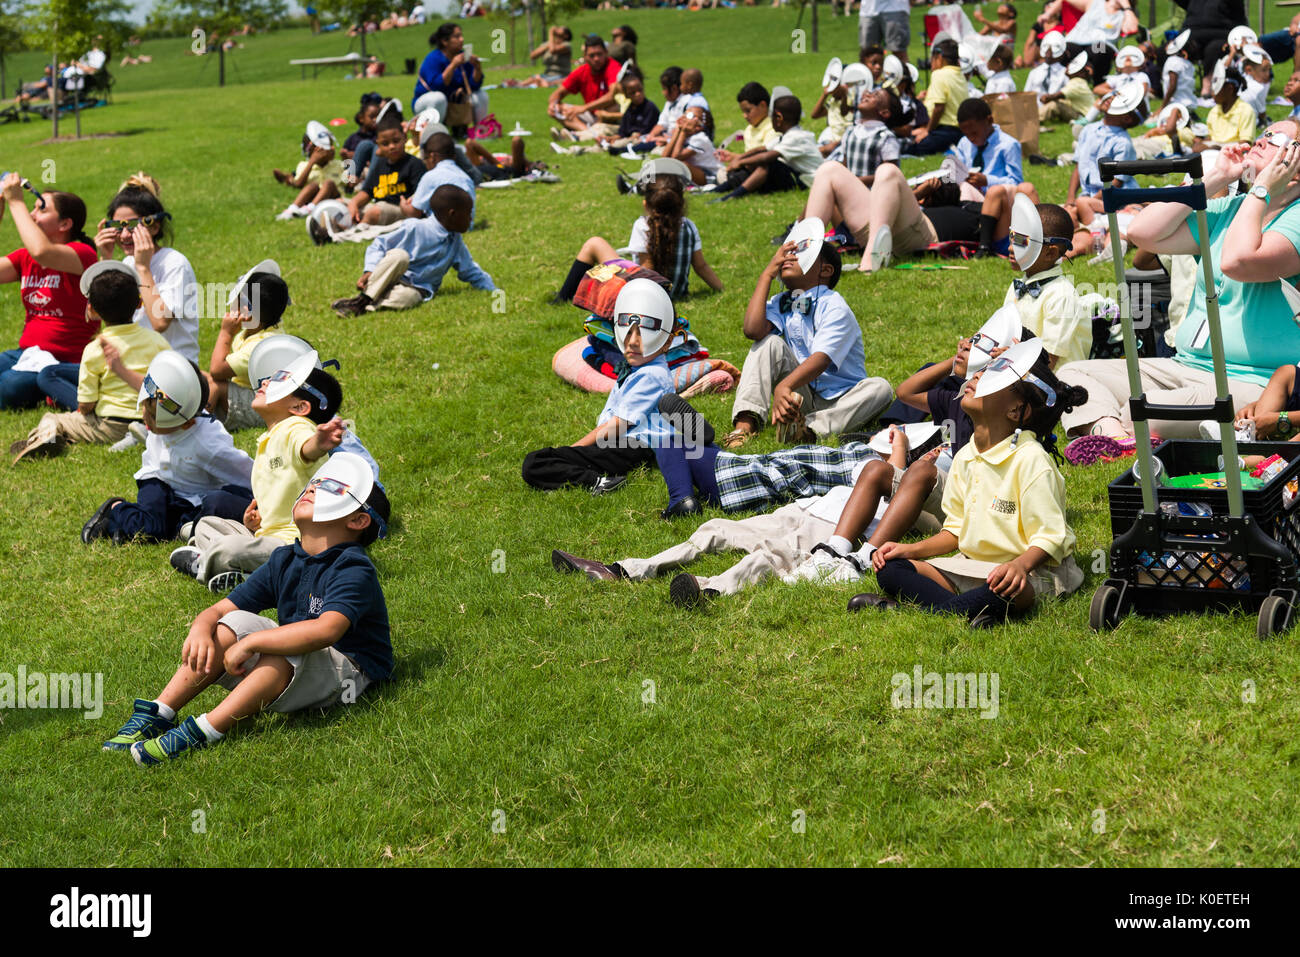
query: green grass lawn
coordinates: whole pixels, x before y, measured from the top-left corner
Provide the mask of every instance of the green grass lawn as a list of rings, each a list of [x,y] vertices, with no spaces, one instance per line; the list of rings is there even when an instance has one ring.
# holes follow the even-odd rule
[[[82,194],[97,219],[120,180],[141,167],[157,177],[199,281],[228,282],[263,256],[279,260],[295,298],[284,327],[343,359],[344,412],[379,461],[396,511],[394,534],[373,549],[392,616],[398,680],[327,716],[259,717],[220,746],[151,773],[99,748],[139,696],[154,696],[175,667],[188,622],[212,597],[167,567],[168,546],[81,546],[78,529],[105,496],[131,493],[138,456],[89,447],[6,471],[0,519],[0,671],[103,672],[106,710],[97,722],[68,711],[0,711],[0,864],[45,866],[558,864],[1285,865],[1296,860],[1299,656],[1294,637],[1258,642],[1252,615],[1128,620],[1114,633],[1092,634],[1085,621],[1096,574],[1069,601],[1045,603],[1037,617],[990,633],[917,612],[848,617],[844,603],[859,588],[765,585],[691,614],[668,603],[668,582],[602,587],[551,571],[552,547],[608,560],[652,553],[689,535],[694,523],[659,521],[665,495],[658,474],[643,471],[615,496],[532,492],[519,478],[527,450],[575,440],[591,427],[603,400],[563,385],[549,370],[550,355],[582,330],[579,310],[547,305],[582,240],[596,232],[623,246],[640,204],[613,191],[614,160],[546,152],[541,91],[495,91],[492,106],[506,129],[518,119],[537,132],[529,149],[553,163],[564,182],[481,193],[478,207],[491,228],[469,235],[469,248],[506,293],[505,312],[450,277],[436,301],[413,312],[342,321],[328,307],[360,274],[361,247],[313,248],[301,224],[271,221],[291,196],[268,172],[294,161],[305,121],[352,115],[362,88],[409,98],[412,79],[299,81],[289,57],[345,53],[347,39],[289,31],[249,39],[228,88],[215,88],[215,65],[180,55],[188,41],[148,42],[154,64],[122,70],[113,106],[84,114],[85,133],[127,135],[49,144],[47,123],[0,127],[4,166]],[[635,23],[648,76],[671,63],[701,66],[722,134],[740,126],[733,93],[750,78],[813,97],[827,55],[852,56],[857,21],[822,18],[822,54],[789,54],[792,9],[583,14],[574,30]],[[923,362],[942,358],[999,304],[1013,272],[1005,261],[976,261],[967,272],[846,273],[840,287],[862,322],[871,372],[898,382]],[[710,351],[739,365],[746,350],[739,319],[777,230],[796,216],[801,199],[786,195],[690,209],[726,292],[689,299],[683,310]],[[925,671],[999,673],[1001,712],[893,710],[891,675]],[[1066,469],[1069,509],[1085,571],[1110,540],[1105,484],[1122,468]],[[426,30],[415,28],[378,38],[389,63],[424,55]],[[13,286],[1,292],[0,343],[16,344],[23,315]],[[1026,167],[1045,199],[1064,198],[1068,168]],[[9,442],[36,423],[34,412],[0,414]],[[722,395],[697,404],[719,426],[728,420],[731,398]],[[465,32],[486,53],[494,24],[477,22]],[[1069,147],[1062,128],[1042,141],[1051,155]],[[1078,280],[1108,281],[1111,273],[1079,264]],[[201,336],[205,362],[219,321],[206,319]],[[713,556],[695,569],[716,574],[734,559]]]

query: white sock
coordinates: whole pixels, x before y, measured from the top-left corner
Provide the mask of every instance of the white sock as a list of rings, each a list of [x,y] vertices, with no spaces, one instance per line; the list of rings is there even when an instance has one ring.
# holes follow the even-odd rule
[[[316,208],[316,204],[314,203],[308,203],[304,208],[310,213]]]
[[[869,543],[865,543],[856,553],[866,562],[870,562],[878,546]]]
[[[211,724],[208,719],[207,712],[195,718],[196,723],[206,736],[209,742],[214,742],[219,740],[225,736],[216,730]]]
[[[159,701],[153,701],[157,708],[159,716],[169,721],[174,721],[176,715],[175,710]]]
[[[853,551],[852,543],[844,537],[832,534],[827,541],[828,546],[834,550],[836,554],[842,557]]]

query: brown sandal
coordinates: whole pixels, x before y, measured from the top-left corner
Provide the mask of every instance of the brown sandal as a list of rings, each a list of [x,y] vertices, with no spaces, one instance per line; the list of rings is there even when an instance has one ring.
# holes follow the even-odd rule
[[[736,428],[727,434],[723,439],[721,444],[723,449],[730,450],[739,449],[749,442],[757,433],[751,429],[744,429]]]

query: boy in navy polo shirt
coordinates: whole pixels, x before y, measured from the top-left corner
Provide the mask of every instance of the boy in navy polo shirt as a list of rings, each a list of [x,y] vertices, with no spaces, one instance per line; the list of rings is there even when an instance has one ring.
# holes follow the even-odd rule
[[[387,610],[375,569],[365,548],[384,534],[391,508],[383,491],[374,481],[370,466],[360,456],[340,451],[322,465],[294,505],[293,518],[301,533],[300,542],[277,549],[269,560],[224,599],[209,607],[194,620],[182,648],[182,664],[157,700],[136,699],[130,720],[103,746],[105,750],[129,750],[137,763],[148,767],[219,740],[240,720],[264,710],[286,712],[353,703],[369,684],[391,678],[393,661]],[[213,710],[177,724],[177,712],[213,682],[231,691]],[[279,624],[257,613],[275,607]]]
[[[769,417],[778,427],[778,442],[811,442],[830,434],[859,429],[884,411],[894,393],[886,379],[866,376],[861,328],[844,298],[834,290],[841,273],[841,259],[833,247],[823,242],[824,224],[814,216],[797,223],[760,277],[743,319],[743,333],[754,342],[744,363],[733,406],[733,431],[723,439],[723,448],[737,449],[758,432]],[[788,291],[768,298],[773,281],[779,278]]]

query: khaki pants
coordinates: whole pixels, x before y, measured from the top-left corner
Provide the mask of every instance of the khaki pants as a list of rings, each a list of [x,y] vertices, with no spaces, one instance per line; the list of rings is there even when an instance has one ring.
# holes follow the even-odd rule
[[[618,130],[618,125],[608,123],[598,122],[581,131],[576,131],[574,134],[577,140],[582,141],[594,140],[598,137],[602,137],[609,138],[617,136]]]
[[[1085,404],[1062,416],[1061,423],[1068,433],[1078,428],[1090,425],[1105,416],[1119,419],[1127,430],[1132,430],[1128,403],[1130,392],[1125,359],[1102,359],[1072,362],[1056,371],[1061,382],[1086,388],[1090,397]],[[1213,372],[1190,367],[1170,358],[1144,358],[1139,361],[1141,381],[1149,401],[1162,404],[1184,405],[1212,403],[1216,397]],[[1152,430],[1163,438],[1195,438],[1199,436],[1198,423],[1151,420]],[[1235,410],[1257,400],[1263,391],[1262,386],[1229,377],[1228,383]]]
[[[390,249],[372,271],[364,293],[373,301],[366,311],[386,310],[403,310],[415,308],[423,302],[423,294],[415,288],[400,281],[410,265],[409,255],[401,249]]]
[[[635,581],[656,577],[666,570],[692,562],[702,555],[742,550],[748,553],[736,564],[718,576],[697,578],[701,587],[724,594],[733,594],[772,575],[778,576],[790,573],[810,555],[813,546],[828,539],[834,532],[835,524],[812,516],[796,503],[789,503],[771,513],[738,520],[716,518],[703,523],[689,539],[648,559],[624,559],[617,564]]]
[[[1038,107],[1040,122],[1047,121],[1070,121],[1082,115],[1066,100],[1060,99],[1047,104],[1039,103]]]
[[[74,411],[63,413],[46,413],[28,435],[28,440],[51,437],[55,434],[61,435],[70,443],[112,444],[125,436],[129,423],[100,417],[93,413],[85,414]]]
[[[217,574],[229,571],[253,572],[263,564],[276,549],[287,543],[273,536],[256,537],[239,521],[209,516],[198,519],[193,528],[191,542],[201,553],[198,580],[204,583]]]
[[[866,378],[834,400],[823,399],[806,386],[796,391],[803,397],[803,410],[807,426],[820,437],[854,430],[871,421],[887,407],[893,398],[893,389],[884,378]],[[785,341],[773,332],[754,344],[744,362],[733,406],[732,422],[743,412],[754,414],[763,425],[768,421],[774,387],[800,364],[798,359]]]

